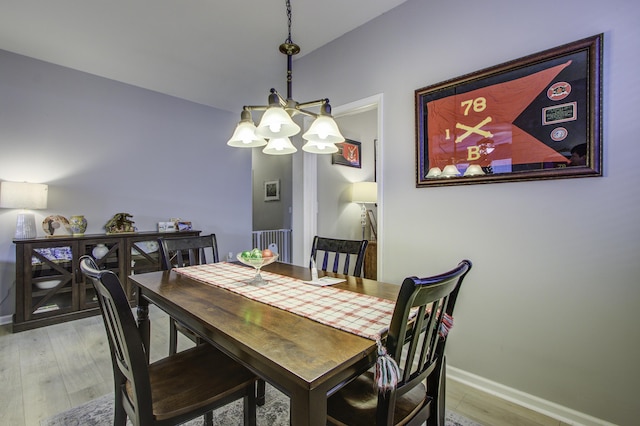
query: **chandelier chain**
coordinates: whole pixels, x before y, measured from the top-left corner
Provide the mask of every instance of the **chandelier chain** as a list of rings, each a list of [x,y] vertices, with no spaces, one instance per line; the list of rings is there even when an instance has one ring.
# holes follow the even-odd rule
[[[290,0],[286,0],[286,10],[288,22],[288,38],[284,41],[287,43],[293,43],[291,33],[292,17]]]

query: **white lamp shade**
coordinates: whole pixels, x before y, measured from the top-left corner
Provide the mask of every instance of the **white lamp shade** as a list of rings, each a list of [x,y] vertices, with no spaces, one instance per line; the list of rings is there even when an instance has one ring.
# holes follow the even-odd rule
[[[429,169],[429,170],[426,177],[429,178],[433,178],[440,177],[442,173],[442,170],[438,167],[433,167]]]
[[[273,155],[282,155],[289,154],[297,152],[297,150],[288,137],[282,138],[275,138],[271,139],[265,147],[262,152],[266,154]]]
[[[256,135],[256,127],[252,121],[240,121],[238,124],[231,138],[227,143],[227,145],[234,147],[248,148],[264,146],[268,143],[265,139]]]
[[[323,115],[319,115],[314,121],[307,132],[302,135],[304,139],[315,142],[330,143],[335,143],[344,142],[345,139],[340,132],[337,125],[331,116]]]
[[[474,176],[483,175],[485,174],[480,165],[469,165],[469,166],[464,173],[464,176]]]
[[[4,181],[0,183],[0,208],[40,209],[47,209],[47,203],[48,185],[44,184],[29,183],[23,182],[12,182]]]
[[[442,171],[441,175],[439,176],[444,177],[455,177],[460,175],[459,171],[455,165],[447,165]]]
[[[256,129],[256,135],[269,139],[274,138],[283,138],[295,135],[300,131],[300,127],[295,123],[286,111],[282,107],[276,106],[271,106],[264,113],[259,124]]]
[[[331,154],[339,151],[337,147],[336,147],[334,143],[319,142],[313,141],[309,141],[301,148],[307,152],[317,154]]]
[[[377,203],[377,186],[376,182],[357,182],[352,185],[352,202],[361,203]]]

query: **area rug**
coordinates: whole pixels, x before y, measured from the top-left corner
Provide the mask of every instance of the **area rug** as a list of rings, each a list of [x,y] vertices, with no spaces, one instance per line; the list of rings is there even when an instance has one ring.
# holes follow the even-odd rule
[[[40,426],[111,426],[113,421],[113,395],[106,395],[56,415],[40,422]],[[266,391],[266,403],[262,406],[257,407],[257,425],[273,426],[289,426],[289,399],[285,395],[268,385]],[[219,426],[242,425],[242,401],[236,401],[214,412],[214,425]],[[447,411],[445,426],[483,426],[454,412]],[[199,426],[203,424],[202,417],[183,424],[187,426]],[[128,420],[127,425],[132,425]]]

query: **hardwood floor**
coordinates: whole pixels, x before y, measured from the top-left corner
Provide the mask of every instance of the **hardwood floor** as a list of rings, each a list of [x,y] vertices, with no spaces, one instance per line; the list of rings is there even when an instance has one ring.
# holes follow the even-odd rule
[[[37,426],[41,420],[76,406],[112,391],[112,372],[108,346],[101,317],[93,317],[12,334],[9,325],[0,326],[0,418],[0,426]],[[565,424],[449,379],[447,386],[447,407],[486,426],[561,426]],[[168,355],[168,319],[164,313],[152,306],[149,313],[152,321],[151,361]],[[183,337],[179,341],[179,350],[187,347],[192,343]]]

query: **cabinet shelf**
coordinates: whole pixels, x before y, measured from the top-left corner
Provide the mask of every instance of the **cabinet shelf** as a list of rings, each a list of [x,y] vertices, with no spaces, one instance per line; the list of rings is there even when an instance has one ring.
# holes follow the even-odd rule
[[[96,260],[100,269],[112,271],[118,275],[132,306],[135,304],[135,291],[126,278],[130,275],[161,270],[161,265],[158,238],[165,238],[200,235],[200,231],[183,231],[174,233],[143,232],[127,234],[89,234],[82,236],[72,236],[15,240],[16,248],[16,307],[13,319],[13,331],[17,332],[30,329],[99,314],[99,309],[93,286],[85,280],[79,269],[79,258],[84,255],[91,255],[94,248],[99,244],[104,244],[109,250],[104,256]],[[58,287],[60,282],[66,283]]]

